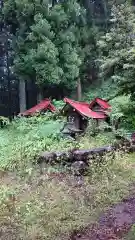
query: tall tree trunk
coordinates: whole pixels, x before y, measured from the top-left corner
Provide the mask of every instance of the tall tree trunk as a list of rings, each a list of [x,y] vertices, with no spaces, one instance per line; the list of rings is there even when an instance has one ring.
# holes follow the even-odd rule
[[[20,107],[20,113],[23,113],[26,109],[26,91],[25,86],[26,88],[25,83],[25,81],[24,80],[20,80],[19,85],[19,93]]]
[[[43,99],[43,94],[41,90],[40,89],[37,95],[37,103],[40,103]]]
[[[105,22],[105,26],[107,31],[108,25],[108,14],[107,1],[106,0],[102,0],[102,2],[104,10],[104,15],[105,21],[104,19]]]
[[[94,0],[80,0],[79,3],[82,3],[86,10],[87,14],[87,19],[89,24],[93,26],[94,24],[95,26],[94,12]]]
[[[57,5],[57,0],[52,0],[52,5],[53,7],[56,3]]]
[[[77,85],[77,100],[80,101],[82,100],[82,91],[81,82],[80,78],[78,78]]]

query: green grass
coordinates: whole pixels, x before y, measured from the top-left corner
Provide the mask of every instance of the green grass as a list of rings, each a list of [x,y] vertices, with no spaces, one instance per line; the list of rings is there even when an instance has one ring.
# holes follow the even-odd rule
[[[135,238],[135,224],[134,224],[129,232],[126,237],[125,240],[134,240]]]
[[[0,169],[9,170],[23,170],[29,167],[35,161],[37,156],[43,151],[63,151],[63,150],[67,151],[74,148],[87,149],[104,145],[111,143],[111,139],[115,140],[113,138],[112,133],[100,134],[95,137],[87,136],[79,138],[77,141],[73,141],[61,138],[59,132],[63,125],[63,118],[61,121],[60,119],[56,120],[48,119],[48,117],[35,117],[27,119],[21,119],[17,121],[13,122],[13,124],[4,129],[0,129],[0,148],[1,152],[0,157]]]
[[[91,164],[87,174],[84,178],[84,182],[82,186],[78,185],[77,181],[73,176],[66,172],[62,175],[59,168],[55,169],[48,166],[44,169],[44,173],[42,176],[38,165],[33,166],[34,157],[38,155],[41,151],[62,150],[66,150],[75,147],[85,149],[101,145],[110,144],[110,134],[105,135],[101,134],[94,138],[86,136],[73,142],[61,139],[57,134],[51,134],[56,130],[57,133],[61,125],[58,119],[56,122],[48,122],[52,120],[40,119],[39,121],[33,118],[28,120],[22,120],[14,123],[6,129],[0,130],[0,183],[0,227],[3,231],[1,236],[1,240],[9,239],[42,240],[51,240],[66,239],[74,229],[78,229],[91,223],[97,220],[101,212],[107,209],[110,205],[119,201],[129,194],[129,185],[135,181],[134,154],[128,155],[123,155],[119,153],[115,153],[115,159],[113,160],[111,155],[107,155],[104,160],[104,164],[98,166],[96,162]],[[49,174],[50,172],[57,173],[56,175]]]

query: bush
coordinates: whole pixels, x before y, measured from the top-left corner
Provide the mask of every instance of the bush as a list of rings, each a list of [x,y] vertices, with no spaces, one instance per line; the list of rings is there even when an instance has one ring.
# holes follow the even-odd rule
[[[7,126],[8,124],[9,126],[9,119],[5,117],[1,116],[0,117],[0,128],[3,128]]]
[[[52,102],[52,103],[56,108],[57,109],[62,109],[64,107],[65,103],[61,100],[58,101],[54,99]]]
[[[69,139],[64,139],[61,137],[60,130],[65,122],[59,118],[57,120],[53,121],[53,115],[49,115],[45,115],[36,117],[25,118],[21,118],[14,120],[8,129],[1,129],[0,142],[1,151],[0,160],[0,168],[5,170],[6,168],[11,170],[15,169],[19,170],[24,171],[30,167],[33,162],[35,162],[39,154],[44,151],[69,151],[73,149],[89,149],[93,147],[97,147],[111,143],[112,139],[112,136],[106,134],[98,135],[97,134],[96,138],[88,134],[83,137],[79,136],[76,142]]]

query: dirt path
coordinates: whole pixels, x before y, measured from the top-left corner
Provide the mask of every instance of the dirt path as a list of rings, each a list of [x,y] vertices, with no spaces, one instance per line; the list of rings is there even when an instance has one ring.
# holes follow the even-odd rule
[[[83,230],[82,232],[74,233],[72,235],[69,240],[115,240],[122,239],[123,236],[128,232],[131,227],[135,222],[135,195],[134,197],[127,199],[124,200],[120,203],[111,208],[108,212],[101,216],[98,223]]]

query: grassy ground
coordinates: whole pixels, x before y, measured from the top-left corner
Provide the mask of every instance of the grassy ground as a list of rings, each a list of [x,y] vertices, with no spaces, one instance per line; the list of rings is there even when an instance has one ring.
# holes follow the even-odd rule
[[[49,170],[46,168],[46,174],[41,175],[38,168],[34,169],[30,172],[23,176],[8,172],[1,172],[0,200],[1,204],[0,213],[0,227],[2,230],[2,234],[1,239],[13,239],[26,239],[24,240],[45,239],[53,240],[60,239],[68,239],[70,232],[81,227],[91,223],[97,219],[100,213],[108,208],[112,204],[117,202],[129,194],[129,185],[135,181],[134,155],[121,156],[117,153],[115,161],[110,160],[107,158],[103,166],[92,166],[87,176],[83,178],[83,183],[81,186],[74,177],[67,174],[48,174]]]
[[[135,238],[135,225],[133,225],[127,236],[126,236],[124,240],[134,240]]]
[[[132,184],[135,180],[135,173],[134,154],[128,155],[115,154],[115,161],[108,155],[104,160],[104,164],[100,165],[92,163],[87,174],[83,179],[81,185],[76,178],[66,173],[60,173],[59,169],[53,169],[49,166],[44,170],[44,174],[41,175],[39,167],[31,165],[34,155],[43,150],[66,149],[73,147],[76,143],[60,140],[55,136],[52,137],[44,136],[46,124],[43,120],[43,123],[30,123],[22,122],[21,124],[16,123],[8,129],[0,130],[0,147],[1,151],[0,160],[0,179],[1,183],[0,188],[0,218],[1,240],[13,239],[36,240],[49,240],[68,239],[70,232],[93,222],[97,219],[100,213],[106,209],[112,204],[117,202],[129,194],[129,189],[132,189]],[[101,138],[101,136],[94,141],[94,139],[89,140],[83,139],[83,143],[78,140],[77,146],[84,148],[101,145],[108,143],[108,137]],[[48,124],[47,129],[50,129]]]

